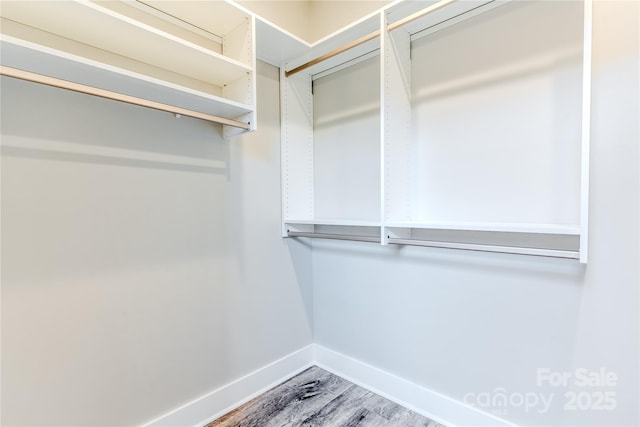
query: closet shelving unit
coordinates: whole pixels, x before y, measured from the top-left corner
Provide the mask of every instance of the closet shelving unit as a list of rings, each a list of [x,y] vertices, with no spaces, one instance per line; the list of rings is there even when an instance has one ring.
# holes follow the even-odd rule
[[[313,237],[380,242],[380,214],[378,205],[344,215],[337,209],[315,215],[319,209],[316,202],[318,173],[327,176],[335,173],[331,164],[319,171],[316,164],[317,156],[315,140],[313,106],[314,102],[313,81],[320,76],[332,73],[347,65],[379,56],[379,44],[378,37],[368,37],[379,29],[379,14],[373,14],[355,23],[345,30],[325,39],[301,56],[281,67],[282,173],[283,199],[283,235],[291,237]],[[359,147],[367,153],[357,157],[365,163],[360,165],[363,169],[379,171],[380,153],[379,136],[374,133],[375,140],[362,141]],[[340,50],[346,45],[352,46],[355,40],[368,39],[351,48],[309,66],[304,65],[316,58]],[[372,183],[373,192],[377,194],[381,177],[376,176]],[[298,66],[305,66],[304,71],[288,74]]]
[[[579,77],[581,84],[575,113],[577,120],[569,142],[574,166],[575,192],[567,197],[573,201],[569,214],[553,215],[514,215],[513,221],[509,218],[488,218],[484,215],[466,218],[458,212],[430,216],[424,207],[429,196],[416,189],[416,183],[424,179],[424,165],[416,165],[415,156],[426,142],[412,133],[415,126],[415,102],[412,90],[412,44],[424,37],[433,37],[445,29],[450,33],[473,23],[489,11],[499,13],[512,5],[510,1],[467,1],[445,0],[437,2],[396,2],[379,12],[355,24],[296,59],[288,61],[281,66],[283,237],[313,237],[378,242],[383,245],[411,245],[577,259],[582,263],[587,263],[588,223],[591,36],[591,0],[580,2]],[[314,153],[314,80],[340,71],[372,56],[379,58],[380,71],[379,140],[373,142],[377,150],[365,153],[380,171],[380,182],[372,182],[379,193],[379,212],[370,212],[360,218],[321,215],[326,210],[316,205],[316,181]],[[436,57],[432,61],[447,61]]]
[[[96,2],[83,0],[47,1],[9,1],[2,2],[1,23],[2,74],[50,85],[212,121],[224,124],[225,137],[255,129],[255,18],[228,2],[136,1],[132,0]]]

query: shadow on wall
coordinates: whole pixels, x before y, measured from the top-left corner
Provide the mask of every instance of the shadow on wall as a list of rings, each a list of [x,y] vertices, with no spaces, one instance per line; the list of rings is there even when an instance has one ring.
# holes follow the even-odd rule
[[[3,136],[2,145],[2,155],[15,157],[36,158],[60,161],[88,163],[228,175],[229,155],[227,142],[222,138],[220,125],[192,118],[176,118],[171,114],[107,100],[99,102],[86,95],[21,81],[2,76],[2,115],[0,121]],[[61,104],[65,106],[65,116],[69,119],[60,123],[61,113],[50,114],[59,109]],[[113,103],[119,104],[118,114],[113,114]]]
[[[213,265],[226,256],[227,249],[225,201],[228,195],[227,184],[230,176],[229,143],[222,138],[220,125],[191,118],[176,118],[171,114],[10,78],[2,77],[0,81],[2,91],[0,124],[3,183],[2,190],[3,242],[27,242],[32,248],[18,256],[34,260],[41,256],[51,268],[46,279],[88,277],[103,274],[181,264],[211,257]],[[2,257],[8,260],[12,253],[9,249]],[[70,262],[74,255],[85,261]],[[25,265],[26,270],[39,270]]]
[[[476,273],[498,270],[504,274],[509,273],[519,276],[529,276],[534,275],[539,278],[561,278],[570,279],[581,285],[587,267],[575,260],[561,259],[552,259],[545,257],[522,255],[487,253],[488,252],[434,248],[412,247],[400,245],[392,245],[382,246],[376,243],[346,243],[338,241],[321,240],[314,243],[313,247],[315,252],[340,253],[346,256],[356,256],[376,259],[380,262],[399,262],[409,265],[419,265],[425,268],[454,269],[475,270]]]

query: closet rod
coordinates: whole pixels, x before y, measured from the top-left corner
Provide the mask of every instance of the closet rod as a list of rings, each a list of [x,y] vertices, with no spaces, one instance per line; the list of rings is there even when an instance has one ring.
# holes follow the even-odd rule
[[[373,32],[332,51],[307,62],[289,71],[285,71],[285,77],[291,76],[310,67],[340,54],[373,39],[374,39],[380,35],[380,31],[377,30]],[[457,0],[442,0],[436,3],[395,22],[388,25],[386,30],[392,31],[450,4]]]
[[[250,124],[217,116],[177,107],[111,91],[93,87],[48,76],[0,65],[0,75],[37,83],[90,95],[122,102],[163,111],[227,125],[248,130],[250,128]]]
[[[423,240],[392,238],[388,238],[388,244],[409,245],[464,250],[502,253],[548,257],[575,259],[579,259],[579,252],[575,251],[562,250],[506,246],[500,246],[480,244],[461,243]]]
[[[378,243],[380,243],[380,237],[360,236],[337,234],[319,233],[311,232],[300,232],[288,231],[288,237],[304,237],[315,238],[330,239],[339,240],[360,241]]]

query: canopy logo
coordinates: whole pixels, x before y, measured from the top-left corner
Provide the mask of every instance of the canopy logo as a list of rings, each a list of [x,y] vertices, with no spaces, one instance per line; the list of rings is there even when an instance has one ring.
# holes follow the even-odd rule
[[[618,377],[616,373],[605,369],[591,370],[584,368],[579,368],[572,371],[555,371],[548,368],[538,368],[536,374],[536,381],[537,391],[519,392],[508,392],[506,388],[498,387],[491,391],[465,394],[463,398],[464,403],[492,413],[498,416],[506,416],[511,409],[517,409],[528,413],[534,411],[540,414],[548,413],[553,403],[562,404],[565,411],[608,411],[613,410],[617,407],[616,393],[613,389],[617,386]]]
[[[472,393],[467,393],[463,399],[464,403],[473,406],[492,412],[495,415],[507,415],[508,409],[515,408],[521,408],[526,412],[535,411],[539,413],[544,413],[548,412],[554,397],[553,393],[546,394],[539,392],[528,392],[522,393],[516,392],[508,393],[506,389],[502,388],[497,388],[490,392]]]

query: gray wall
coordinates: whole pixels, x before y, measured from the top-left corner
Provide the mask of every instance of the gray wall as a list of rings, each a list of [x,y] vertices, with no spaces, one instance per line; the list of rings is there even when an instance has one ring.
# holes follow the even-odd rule
[[[313,258],[315,342],[441,393],[462,401],[468,393],[492,393],[501,388],[507,393],[553,393],[554,399],[548,413],[511,406],[496,414],[517,424],[554,426],[567,425],[638,425],[639,296],[639,183],[638,26],[639,2],[594,2],[594,55],[590,225],[590,262],[585,269],[576,262],[509,255],[458,252],[425,248],[384,248],[373,244],[323,241],[314,241]],[[576,369],[598,370],[603,367],[618,375],[617,386],[609,388],[579,388],[572,391],[589,393],[606,390],[615,392],[616,408],[610,411],[564,411],[566,388],[537,387],[537,368],[574,373]]]
[[[2,78],[2,384],[2,425],[130,425],[143,423],[311,343],[312,325],[309,247],[280,239],[278,70],[260,63],[258,73],[259,131],[228,142],[221,139],[218,127],[208,123],[23,82]]]

